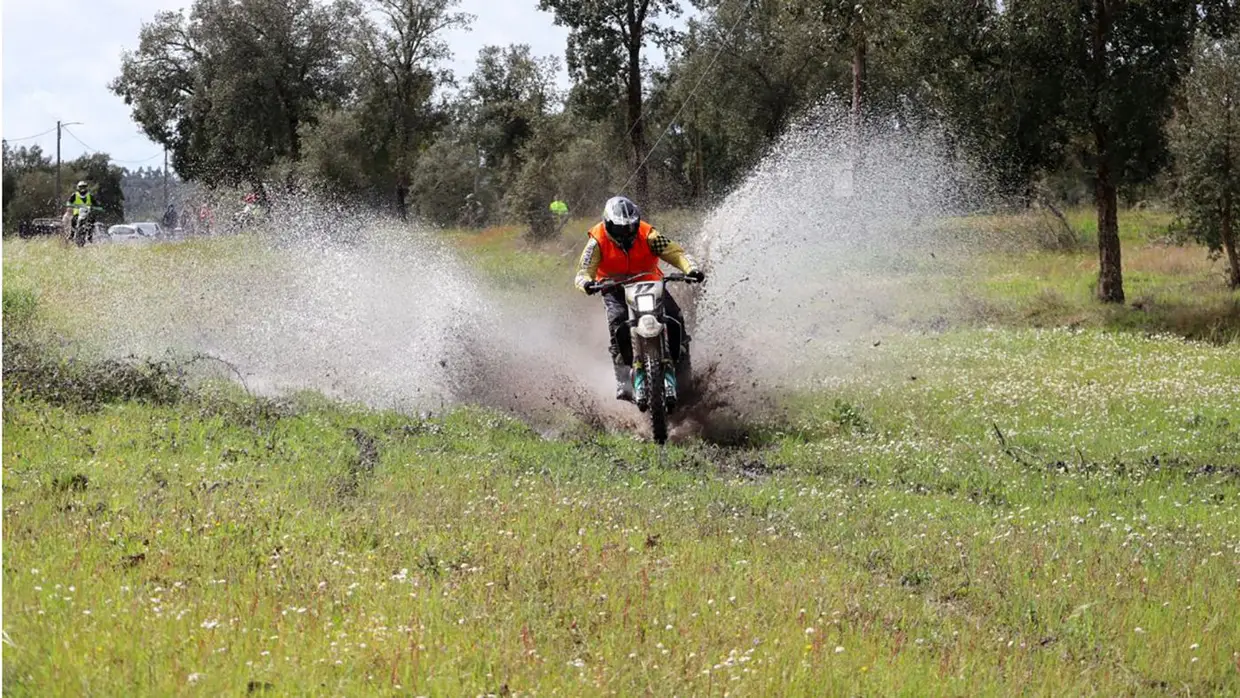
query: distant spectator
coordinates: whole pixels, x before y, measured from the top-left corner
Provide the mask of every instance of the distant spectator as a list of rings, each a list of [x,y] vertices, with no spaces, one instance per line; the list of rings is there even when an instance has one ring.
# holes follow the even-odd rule
[[[171,231],[177,227],[178,218],[174,206],[170,203],[167,207],[162,220],[162,225],[167,231]]]

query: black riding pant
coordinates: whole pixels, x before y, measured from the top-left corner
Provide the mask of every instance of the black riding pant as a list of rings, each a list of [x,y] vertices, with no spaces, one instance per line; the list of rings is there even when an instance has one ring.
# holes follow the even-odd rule
[[[603,299],[606,311],[610,338],[610,352],[615,365],[631,366],[633,361],[633,351],[627,306],[625,300],[623,288],[618,288],[603,294]],[[684,322],[681,310],[673,297],[664,289],[663,303],[666,319],[670,357],[674,363],[679,361],[681,352]]]

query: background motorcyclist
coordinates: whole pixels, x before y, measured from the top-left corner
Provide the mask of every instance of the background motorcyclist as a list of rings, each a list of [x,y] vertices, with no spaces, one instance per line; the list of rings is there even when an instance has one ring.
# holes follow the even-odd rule
[[[661,234],[641,217],[640,210],[632,201],[621,195],[608,200],[604,208],[602,221],[590,229],[575,281],[577,288],[589,295],[597,294],[607,280],[646,281],[661,279],[660,259],[674,265],[694,281],[701,282],[706,277],[693,259],[686,254],[680,245]],[[628,323],[628,313],[622,286],[603,293],[610,338],[610,348],[617,384],[616,399],[630,399],[629,387],[632,362],[632,344]],[[668,344],[672,362],[679,362],[682,345],[683,316],[677,303],[665,288],[663,301],[666,315],[672,322],[668,323]],[[644,375],[633,375],[632,379],[638,393],[642,392]],[[665,376],[675,394],[675,371],[666,371]]]
[[[84,222],[89,225],[93,222],[92,208],[98,206],[98,202],[94,199],[93,195],[89,190],[89,184],[84,180],[78,182],[75,190],[70,196],[65,205],[66,210],[72,214],[70,221],[70,237],[77,227],[79,218],[85,214]],[[93,239],[93,228],[87,228],[87,239]]]

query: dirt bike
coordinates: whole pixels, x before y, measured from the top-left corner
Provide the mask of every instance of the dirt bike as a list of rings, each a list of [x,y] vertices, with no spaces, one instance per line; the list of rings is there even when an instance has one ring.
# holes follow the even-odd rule
[[[81,205],[75,207],[75,215],[71,223],[70,238],[77,246],[82,247],[88,242],[93,242],[94,219],[93,213],[104,210],[100,207]]]
[[[604,293],[623,287],[633,348],[633,369],[630,373],[629,389],[639,410],[649,414],[654,440],[660,444],[665,444],[668,436],[668,415],[674,411],[680,397],[688,395],[692,388],[692,374],[687,328],[681,327],[681,348],[679,361],[672,367],[668,344],[667,323],[673,321],[665,315],[663,298],[666,284],[675,282],[694,283],[691,279],[682,274],[668,274],[660,281],[633,281],[634,276],[606,282],[598,286],[599,293]],[[664,374],[669,368],[675,372],[675,391],[669,394]],[[646,388],[643,396],[634,388],[639,374],[643,377]]]

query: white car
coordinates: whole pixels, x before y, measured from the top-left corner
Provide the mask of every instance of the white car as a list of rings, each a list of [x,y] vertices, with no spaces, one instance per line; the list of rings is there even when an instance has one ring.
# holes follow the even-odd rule
[[[141,240],[146,237],[132,224],[119,224],[110,226],[107,230],[107,234],[110,240],[116,242],[136,240]]]
[[[159,238],[164,236],[164,232],[162,227],[158,222],[145,221],[143,222],[133,222],[127,225],[136,228],[140,235],[150,238]]]

